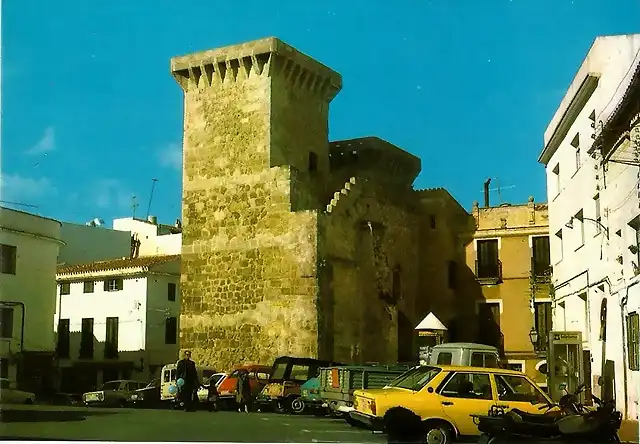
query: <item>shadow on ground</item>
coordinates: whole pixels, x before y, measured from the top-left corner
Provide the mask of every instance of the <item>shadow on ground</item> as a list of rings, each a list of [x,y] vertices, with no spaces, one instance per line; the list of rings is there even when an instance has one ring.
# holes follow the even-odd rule
[[[115,414],[118,412],[91,411],[83,410],[62,410],[42,410],[20,409],[12,409],[3,406],[0,410],[0,423],[25,423],[48,422],[68,422],[83,421],[89,416],[102,416]]]

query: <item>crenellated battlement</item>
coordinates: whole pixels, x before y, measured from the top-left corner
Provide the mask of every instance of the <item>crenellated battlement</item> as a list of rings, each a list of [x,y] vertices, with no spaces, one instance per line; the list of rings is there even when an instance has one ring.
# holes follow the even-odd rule
[[[322,97],[330,102],[342,88],[342,80],[341,75],[278,39],[274,37],[172,58],[171,63],[171,73],[184,91],[228,84],[249,80],[258,77],[278,77],[284,79],[292,88],[304,90],[311,94]]]

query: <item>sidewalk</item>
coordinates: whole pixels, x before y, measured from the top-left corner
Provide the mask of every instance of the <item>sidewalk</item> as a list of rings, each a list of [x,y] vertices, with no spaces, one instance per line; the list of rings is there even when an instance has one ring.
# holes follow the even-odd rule
[[[620,429],[618,433],[619,437],[622,442],[635,443],[639,443],[639,433],[638,428],[639,426],[638,421],[628,420],[623,420]]]

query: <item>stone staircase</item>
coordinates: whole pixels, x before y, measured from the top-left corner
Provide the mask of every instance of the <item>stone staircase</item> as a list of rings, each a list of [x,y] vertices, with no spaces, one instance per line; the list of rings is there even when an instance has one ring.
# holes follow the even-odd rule
[[[356,177],[350,177],[349,181],[345,182],[344,186],[341,190],[334,193],[334,196],[326,207],[326,212],[331,214],[338,204],[342,196],[347,196],[350,192],[352,188],[356,183]]]

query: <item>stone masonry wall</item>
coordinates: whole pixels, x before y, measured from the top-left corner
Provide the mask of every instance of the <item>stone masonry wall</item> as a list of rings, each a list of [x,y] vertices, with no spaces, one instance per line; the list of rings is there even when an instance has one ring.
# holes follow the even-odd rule
[[[327,104],[340,88],[340,76],[276,39],[265,39],[245,44],[172,59],[172,73],[185,92],[183,198],[182,309],[180,321],[180,348],[191,349],[198,363],[225,370],[238,363],[250,361],[269,364],[280,355],[316,356],[318,352],[318,286],[316,272],[317,216],[315,211],[292,211],[292,176],[305,167],[308,149],[321,151],[327,140]],[[304,96],[304,100],[295,100],[295,96]]]

